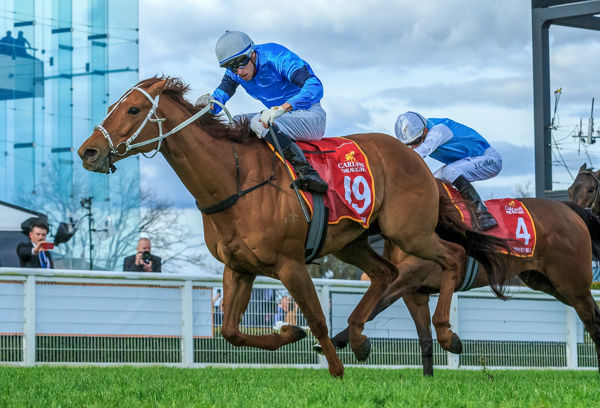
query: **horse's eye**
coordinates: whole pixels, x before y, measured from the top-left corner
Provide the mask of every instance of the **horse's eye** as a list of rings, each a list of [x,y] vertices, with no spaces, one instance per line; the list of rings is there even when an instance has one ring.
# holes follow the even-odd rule
[[[138,114],[140,110],[136,107],[130,107],[127,112],[129,113],[127,114],[130,114],[134,115]]]
[[[590,187],[589,189],[588,187],[588,193],[593,193],[595,192],[595,188],[594,187]]]

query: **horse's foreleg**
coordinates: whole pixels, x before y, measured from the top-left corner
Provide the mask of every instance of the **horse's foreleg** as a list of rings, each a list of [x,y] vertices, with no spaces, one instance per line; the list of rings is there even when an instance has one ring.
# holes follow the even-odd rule
[[[342,378],[344,371],[344,367],[336,352],[329,335],[325,317],[322,310],[316,290],[304,263],[293,261],[288,261],[279,268],[278,272],[279,278],[301,310],[313,334],[317,339],[328,362],[330,374],[335,377]]]
[[[431,329],[431,324],[429,304],[430,295],[413,292],[404,295],[404,301],[412,317],[416,327],[422,354],[423,376],[433,376],[433,341]]]
[[[223,278],[223,301],[222,305],[223,309],[222,335],[228,342],[236,346],[247,346],[260,348],[270,350],[275,350],[283,346],[301,339],[305,337],[306,333],[302,330],[293,326],[284,326],[281,331],[281,334],[274,333],[266,335],[250,335],[241,332],[239,328],[242,317],[248,306],[252,291],[252,287],[255,275],[234,272],[230,267],[225,267]]]
[[[364,325],[372,313],[387,288],[394,280],[397,277],[398,271],[394,265],[378,254],[372,249],[368,243],[366,235],[363,235],[336,253],[334,255],[343,261],[356,266],[365,271],[371,280],[371,284],[348,319],[349,329],[349,338],[352,350],[359,361],[365,361],[370,352],[370,343],[367,337],[362,334]]]
[[[584,325],[595,345],[597,356],[597,361],[599,373],[600,375],[600,310],[590,292],[571,302],[580,319],[581,319]]]

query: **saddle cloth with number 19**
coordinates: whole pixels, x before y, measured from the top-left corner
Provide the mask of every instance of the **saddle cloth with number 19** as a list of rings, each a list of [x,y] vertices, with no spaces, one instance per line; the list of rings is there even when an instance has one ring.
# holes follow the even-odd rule
[[[328,224],[335,224],[344,219],[353,220],[361,224],[364,228],[368,228],[373,210],[374,196],[374,189],[373,178],[367,157],[353,140],[340,137],[326,138],[319,141],[297,141],[298,146],[303,150],[308,161],[313,167],[328,184],[329,188],[323,197],[325,206],[329,209]],[[300,190],[301,194],[312,210],[312,195]],[[287,162],[288,167],[294,172],[292,166]]]
[[[534,255],[536,243],[536,236],[535,225],[531,216],[525,205],[517,199],[506,198],[502,199],[494,199],[485,201],[485,204],[489,211],[498,222],[498,226],[483,233],[510,240],[511,256],[524,257],[531,257]],[[443,183],[448,194],[461,214],[464,222],[469,226],[471,223],[471,218],[469,213],[461,203],[463,199],[455,188],[447,183]]]

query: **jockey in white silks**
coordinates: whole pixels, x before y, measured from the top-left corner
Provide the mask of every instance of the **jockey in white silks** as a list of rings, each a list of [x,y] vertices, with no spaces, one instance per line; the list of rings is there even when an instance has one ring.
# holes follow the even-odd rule
[[[471,183],[473,181],[490,179],[498,174],[502,168],[502,159],[499,153],[477,132],[469,127],[447,118],[431,118],[427,119],[418,113],[409,111],[398,116],[395,126],[395,132],[398,139],[412,148],[422,157],[429,156],[445,164],[434,173],[435,177],[450,182],[456,187],[463,198],[472,202],[476,206],[478,230],[488,230],[497,226],[497,222],[487,209],[483,201]]]
[[[206,106],[212,98],[224,104],[233,96],[240,84],[249,95],[263,103],[268,109],[261,112],[235,116],[233,121],[249,120],[251,129],[260,138],[264,138],[274,145],[273,137],[267,126],[271,125],[274,134],[283,151],[285,159],[289,161],[298,173],[298,178],[294,182],[298,188],[323,194],[329,187],[307,161],[302,151],[293,141],[300,140],[320,140],[325,133],[326,115],[320,104],[323,93],[323,86],[312,70],[309,64],[285,47],[275,43],[255,44],[245,33],[238,31],[226,31],[217,42],[215,51],[220,66],[227,69],[221,83],[213,93],[201,96],[196,103]],[[214,104],[211,112],[216,115],[222,109]]]

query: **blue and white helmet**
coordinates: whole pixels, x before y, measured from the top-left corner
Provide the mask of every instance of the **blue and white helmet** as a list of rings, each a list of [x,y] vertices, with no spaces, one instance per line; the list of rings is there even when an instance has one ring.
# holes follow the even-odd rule
[[[398,116],[395,125],[395,134],[398,139],[405,144],[409,144],[413,142],[423,135],[424,130],[427,125],[427,119],[416,112],[408,111]]]
[[[216,44],[215,51],[218,62],[221,67],[226,67],[229,62],[241,56],[250,57],[253,51],[254,44],[248,35],[240,31],[233,31],[227,30],[219,39]]]

